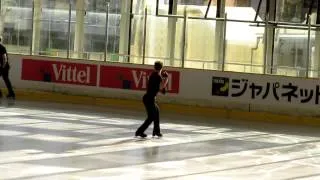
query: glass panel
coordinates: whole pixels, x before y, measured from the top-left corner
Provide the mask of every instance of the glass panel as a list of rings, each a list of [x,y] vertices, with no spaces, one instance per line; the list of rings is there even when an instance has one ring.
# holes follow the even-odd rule
[[[104,60],[104,54],[106,47],[106,27],[106,16],[107,18],[106,9],[106,3],[99,1],[96,0],[89,3],[89,7],[90,7],[86,12],[84,28],[84,53],[85,51],[84,58],[85,58],[93,60]]]
[[[133,12],[134,16],[132,20],[131,29],[131,34],[130,59],[132,63],[142,64],[143,62],[143,56],[144,40],[144,36],[145,24],[144,26],[145,20],[145,15],[146,1],[142,0],[133,0]],[[149,17],[152,13],[151,12],[152,8],[148,6],[148,11],[147,20],[150,21]],[[156,33],[158,32],[153,32]]]
[[[83,0],[79,0],[77,1],[73,1],[72,5],[71,20],[70,39],[70,54],[69,58],[83,59],[87,59],[88,58],[88,54],[84,52],[84,36],[85,32],[84,30],[85,26],[84,26],[88,21],[88,17],[85,10],[84,9],[84,4],[81,4],[81,1],[84,2]]]
[[[183,19],[172,18],[162,17],[158,17],[151,15],[148,18],[147,24],[146,47],[146,57],[145,64],[153,64],[155,60],[160,60],[164,61],[164,65],[169,66],[181,67],[182,47],[183,47],[182,42],[183,38]]]
[[[179,15],[183,16],[184,14],[184,10],[186,9],[189,16],[192,17],[205,17],[205,12],[206,14],[208,4],[210,0],[178,0],[177,13]],[[211,5],[211,6],[209,9],[208,16],[206,17],[214,18],[216,15],[216,10],[217,0],[212,0]]]
[[[319,45],[320,39],[320,33],[319,31],[311,30],[310,37],[310,55],[309,72],[309,77],[314,78],[318,78],[320,74],[319,73],[319,64],[320,58],[319,60],[320,47],[320,43]]]
[[[169,4],[169,0],[159,0],[158,9],[159,16],[160,15],[167,15],[168,13]],[[156,8],[156,2],[157,4],[156,0],[148,0],[148,7],[152,7],[151,6]]]
[[[308,11],[308,9],[311,4],[311,0],[303,0],[305,1],[299,0],[277,0],[277,15],[276,20],[278,21],[296,23],[304,23],[306,20],[306,15]],[[317,3],[314,0],[314,3],[313,7],[315,7]]]
[[[146,7],[148,8],[148,12],[151,14],[155,15],[156,13],[157,4],[156,0],[133,0],[133,13],[136,14],[141,14],[143,9]],[[168,10],[166,5],[166,7],[165,9],[163,0],[160,0],[159,3],[159,14],[167,14]]]
[[[122,0],[108,0],[109,4],[109,12],[108,16],[109,20],[108,25],[108,37],[107,56],[108,56],[107,60],[114,61],[118,61],[119,48],[120,44],[120,30],[121,10],[121,4]]]
[[[189,15],[193,17],[204,17],[206,12],[209,1],[210,0],[176,0],[177,2],[177,13],[175,14],[183,16],[184,14],[184,10],[186,9]],[[159,0],[159,14],[162,15],[168,15],[169,5],[169,0]],[[212,0],[211,4],[211,8],[209,10],[208,17],[215,17],[217,0]],[[148,3],[148,7],[152,7],[153,8],[155,12],[156,6],[156,0],[148,0],[147,3]]]
[[[85,9],[89,12],[99,12],[104,13],[106,9],[106,3],[110,1],[108,0],[109,1],[103,0],[89,0],[91,1],[86,0],[87,9]]]
[[[40,46],[39,50],[35,49],[33,53],[48,56],[57,56],[67,58],[68,40],[68,33],[69,11],[69,4],[65,1],[54,1],[48,0],[50,1],[42,1],[42,9],[41,14],[39,19],[41,23],[40,28]],[[36,29],[33,30],[36,31]]]
[[[258,5],[260,0],[227,0],[226,2],[226,6],[225,10],[228,15],[228,19],[232,19],[243,20],[253,21],[258,10]],[[259,13],[257,20],[257,21],[261,21],[265,16],[266,2],[266,0],[262,0]]]
[[[3,43],[6,45],[8,52],[13,53],[25,54],[29,54],[30,50],[32,34],[32,0],[19,0],[17,1],[1,1],[1,5],[0,28],[0,33],[3,37]]]
[[[228,71],[244,72],[257,73],[263,73],[264,55],[264,45],[263,41],[264,35],[264,27],[260,27],[250,26],[250,23],[230,22],[227,23],[226,40],[226,49],[225,70]]]
[[[106,38],[105,33],[106,29],[106,6],[105,1],[94,0],[89,2],[85,1],[84,10],[78,12],[83,14],[83,20],[80,15],[77,20],[77,8],[75,0],[72,5],[71,20],[70,47],[70,58],[76,58],[98,60],[104,60],[105,42]],[[59,2],[53,1],[43,1],[42,7],[43,9],[41,15],[41,42],[39,54],[43,55],[54,56],[67,57],[68,41],[69,6],[68,1]],[[112,59],[114,53],[119,53],[120,15],[120,2],[115,0],[110,1],[108,31],[108,60]],[[83,26],[79,22],[83,21]],[[77,28],[81,31],[76,31]]]
[[[215,47],[215,39],[216,21],[208,20],[204,20],[190,19],[188,20],[187,29],[186,54],[185,67],[189,68],[206,69],[216,69],[213,65],[217,63],[214,61]]]
[[[277,28],[276,31],[275,39],[273,63],[274,63],[273,74],[289,76],[304,77],[306,76],[306,67],[308,59],[308,30],[302,30]]]
[[[70,50],[71,58],[83,59],[98,60],[103,61],[104,57],[106,36],[106,5],[98,1],[92,1],[87,4],[84,0],[82,5],[80,2],[82,1],[77,1],[72,7],[71,32],[71,43]]]

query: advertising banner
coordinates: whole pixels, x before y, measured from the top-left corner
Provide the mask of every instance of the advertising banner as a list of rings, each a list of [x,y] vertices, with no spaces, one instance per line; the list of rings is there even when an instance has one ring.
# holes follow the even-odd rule
[[[38,81],[67,84],[79,85],[92,86],[97,86],[97,65],[63,62],[55,61],[37,60],[29,59],[22,59],[22,71],[21,80]]]
[[[320,95],[320,82],[316,80],[299,78],[272,76],[264,75],[266,76],[250,74],[237,75],[232,73],[228,74],[227,73],[223,76],[218,75],[212,76],[211,94],[214,96],[236,99],[247,101],[251,101],[263,103],[282,104],[288,104],[286,103],[294,104],[319,105]]]
[[[105,66],[101,66],[100,73],[100,85],[101,87],[110,88],[125,89],[136,90],[145,90],[147,86],[148,78],[151,73],[153,70],[152,69],[132,68],[123,67]],[[168,93],[173,93],[178,94],[179,92],[180,78],[180,72],[178,71],[167,71],[169,75],[169,80],[167,89]]]

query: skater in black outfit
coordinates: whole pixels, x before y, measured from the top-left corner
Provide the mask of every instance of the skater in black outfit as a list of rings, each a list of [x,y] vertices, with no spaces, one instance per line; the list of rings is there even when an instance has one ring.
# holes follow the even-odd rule
[[[10,64],[9,66],[7,51],[5,47],[2,43],[2,39],[0,36],[0,74],[2,77],[8,90],[8,93],[7,98],[15,98],[15,94],[12,87],[11,83],[9,79],[9,74]],[[0,89],[0,97],[2,97],[2,93]]]
[[[147,137],[147,136],[144,132],[152,122],[154,122],[153,135],[154,136],[162,137],[162,135],[160,131],[159,116],[159,108],[156,102],[156,97],[159,91],[160,92],[164,94],[166,93],[165,89],[168,82],[168,76],[167,72],[163,71],[162,72],[163,65],[161,62],[157,61],[154,65],[154,70],[150,76],[148,81],[147,90],[144,96],[143,97],[143,102],[147,112],[147,118],[144,122],[137,130],[134,136]]]

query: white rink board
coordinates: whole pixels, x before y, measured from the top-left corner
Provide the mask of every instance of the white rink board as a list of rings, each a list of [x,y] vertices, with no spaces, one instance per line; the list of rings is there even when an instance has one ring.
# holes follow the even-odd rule
[[[298,107],[297,106],[313,108],[320,107],[320,82],[316,79],[307,79],[290,77],[265,75],[225,72],[209,71],[185,70],[182,76],[183,77],[181,86],[183,97],[194,99],[199,99],[215,101],[215,100],[224,101],[240,102],[250,104],[282,105]],[[213,93],[213,86],[217,89]],[[221,86],[222,89],[218,88]]]
[[[320,83],[315,79],[308,79],[289,77],[265,75],[213,71],[205,70],[183,69],[177,68],[166,68],[168,69],[180,72],[179,94],[168,94],[165,96],[160,95],[159,100],[163,102],[191,105],[200,105],[204,106],[255,111],[260,111],[283,112],[293,114],[320,115],[318,110],[320,99]],[[144,92],[135,90],[114,89],[108,88],[100,88],[99,85],[95,86],[88,86],[64,84],[41,82],[21,80],[22,62],[22,58],[36,59],[89,64],[95,64],[99,66],[99,64],[111,66],[137,68],[153,68],[151,66],[132,64],[104,63],[104,62],[78,60],[70,60],[55,58],[28,56],[10,55],[11,68],[10,75],[14,88],[21,89],[42,90],[54,92],[59,92],[74,95],[89,95],[103,97],[109,97],[131,99],[140,99]],[[230,83],[224,87],[225,91],[222,89],[215,91],[215,95],[213,95],[213,78],[216,77],[214,87],[218,88],[221,84],[226,85],[218,78],[224,78]],[[291,94],[291,101],[289,101],[288,93],[293,90],[294,97]],[[98,75],[97,80],[104,77],[99,76],[100,67],[98,68]],[[245,91],[240,95],[236,95],[243,90]],[[228,92],[226,95],[221,92]],[[254,98],[252,95],[254,88]],[[4,87],[3,82],[0,86]]]

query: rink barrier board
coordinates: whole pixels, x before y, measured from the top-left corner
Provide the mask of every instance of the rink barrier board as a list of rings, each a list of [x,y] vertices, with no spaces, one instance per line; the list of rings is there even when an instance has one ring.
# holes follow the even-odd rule
[[[320,96],[320,85],[317,79],[309,79],[279,76],[216,71],[193,69],[186,69],[166,67],[166,70],[179,73],[173,73],[171,87],[171,92],[161,98],[160,106],[162,111],[190,115],[259,121],[276,122],[280,121],[289,124],[304,124],[317,125],[320,120],[319,102]],[[52,57],[9,55],[12,64],[10,74],[14,88],[21,92],[20,98],[65,103],[106,106],[117,106],[132,109],[139,109],[144,110],[141,100],[145,87],[146,75],[153,66],[135,64],[92,61],[71,59],[64,59]],[[298,88],[297,93],[303,93],[289,102],[286,95],[288,86]],[[108,77],[109,68],[120,70],[122,75],[118,76],[113,73]],[[128,78],[127,70],[133,73]],[[72,72],[69,77],[68,72],[70,67]],[[275,101],[275,93],[280,97]],[[125,80],[119,85],[119,79]],[[104,74],[103,67],[108,67]],[[105,80],[113,82],[108,85]],[[309,100],[310,91],[313,95]],[[254,91],[255,97],[251,97]],[[97,75],[96,79],[93,75]]]
[[[184,115],[189,116],[211,118],[228,119],[235,120],[261,122],[265,122],[277,124],[305,125],[308,126],[320,126],[320,118],[316,117],[311,117],[297,116],[276,114],[267,112],[254,112],[225,109],[214,108],[208,107],[200,107],[188,105],[182,105],[163,103],[159,103],[160,108],[163,113],[172,113]],[[19,89],[20,90],[16,90],[17,98],[20,100],[33,101],[50,102],[63,103],[85,105],[103,106],[107,107],[120,108],[131,110],[135,110],[144,111],[143,105],[141,101],[120,99],[104,98],[88,96],[74,95],[70,95],[58,93],[38,91],[23,90]]]

